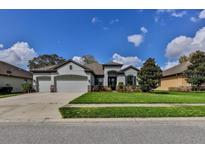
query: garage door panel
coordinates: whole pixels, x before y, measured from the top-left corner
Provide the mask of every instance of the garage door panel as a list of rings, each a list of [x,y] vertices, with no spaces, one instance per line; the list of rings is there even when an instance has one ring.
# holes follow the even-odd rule
[[[50,78],[39,78],[38,81],[39,88],[38,86],[39,89],[39,92],[49,92],[50,90],[51,81]]]
[[[83,93],[88,91],[88,88],[87,77],[77,76],[62,76],[64,77],[60,77],[56,78],[56,82],[57,92],[81,92]]]

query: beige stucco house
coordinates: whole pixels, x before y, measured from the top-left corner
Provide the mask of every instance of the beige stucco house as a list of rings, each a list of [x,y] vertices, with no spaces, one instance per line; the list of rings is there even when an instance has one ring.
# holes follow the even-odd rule
[[[184,62],[186,63],[179,64],[175,66],[163,71],[163,78],[162,76],[160,87],[157,88],[157,90],[169,90],[170,88],[187,87],[191,85],[188,83],[187,83],[186,79],[183,74],[183,73],[191,63],[189,62]]]

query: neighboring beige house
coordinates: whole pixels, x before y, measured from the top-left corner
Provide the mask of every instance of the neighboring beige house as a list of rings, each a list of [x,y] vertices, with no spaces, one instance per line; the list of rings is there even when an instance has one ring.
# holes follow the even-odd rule
[[[119,82],[123,82],[126,85],[136,85],[136,80],[138,69],[133,66],[129,66],[123,69],[121,64],[112,62],[105,64],[98,64],[98,63],[83,65],[79,63],[72,60],[68,60],[68,61],[60,65],[51,66],[49,67],[32,70],[33,74],[33,85],[36,90],[40,92],[50,92],[51,86],[57,92],[80,92],[84,93],[90,91],[93,87],[100,86],[109,87],[113,90],[115,90]]]
[[[13,87],[12,93],[13,92],[21,92],[22,90],[22,84],[26,82],[28,82],[32,83],[32,73],[29,72],[23,69],[19,68],[15,66],[2,61],[0,61],[0,88],[10,86],[8,87]]]
[[[175,66],[163,71],[163,78],[162,76],[160,87],[157,88],[157,90],[169,90],[169,88],[186,87],[191,85],[188,83],[187,83],[186,79],[183,74],[183,73],[191,63],[189,62],[184,62],[186,63],[179,64]]]

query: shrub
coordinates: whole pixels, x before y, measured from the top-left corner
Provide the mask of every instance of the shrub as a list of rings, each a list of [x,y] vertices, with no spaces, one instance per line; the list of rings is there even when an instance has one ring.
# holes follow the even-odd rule
[[[107,91],[112,91],[111,87],[104,87],[104,90]]]
[[[27,92],[28,93],[32,91],[32,84],[30,83],[24,83],[22,84],[21,84],[23,91],[23,92]]]
[[[96,92],[100,91],[104,91],[104,87],[100,85],[96,85],[92,86],[91,92],[92,91],[96,91]]]
[[[117,91],[122,92],[126,91],[125,90],[125,87],[123,82],[119,82],[117,87]]]
[[[13,89],[13,87],[9,87],[11,86],[7,87],[1,87],[0,89],[0,93],[4,94],[11,93]]]

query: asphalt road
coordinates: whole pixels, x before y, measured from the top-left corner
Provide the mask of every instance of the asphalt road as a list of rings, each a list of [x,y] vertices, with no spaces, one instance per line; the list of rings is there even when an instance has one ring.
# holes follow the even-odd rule
[[[205,143],[205,120],[173,120],[157,121],[134,121],[116,122],[112,121],[108,122],[78,122],[56,123],[52,122],[36,123],[0,123],[0,143],[36,143],[34,144],[41,143],[77,143],[81,144],[90,143],[120,143],[124,144],[141,143],[199,143]]]

